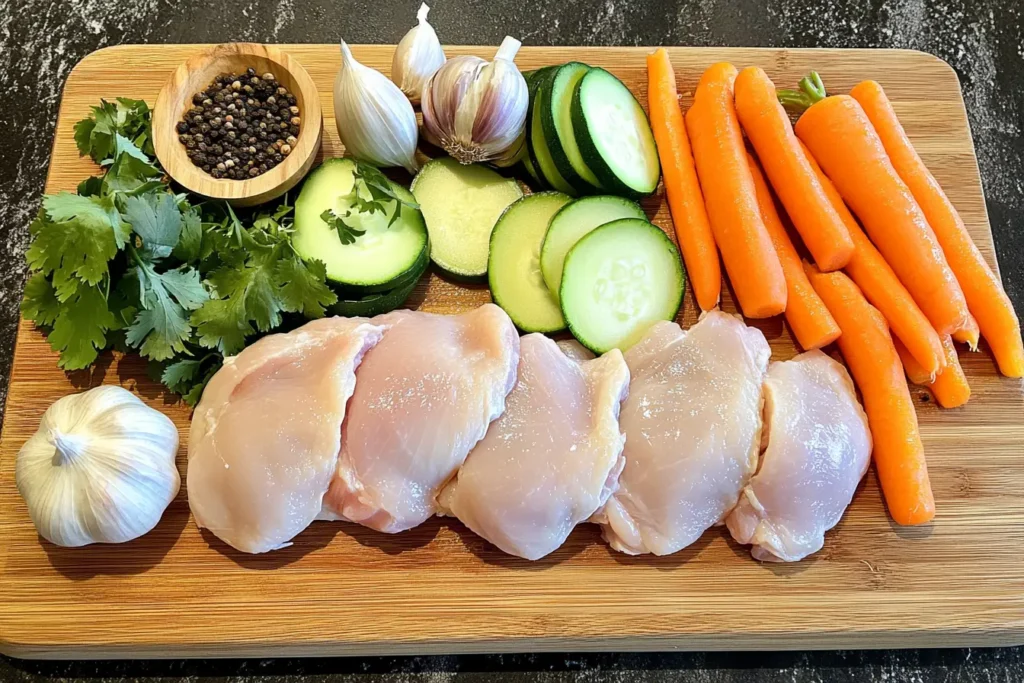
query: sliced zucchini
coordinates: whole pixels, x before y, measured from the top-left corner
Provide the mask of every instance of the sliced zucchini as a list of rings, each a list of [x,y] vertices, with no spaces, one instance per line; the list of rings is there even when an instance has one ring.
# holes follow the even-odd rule
[[[522,196],[522,191],[515,180],[503,177],[494,171],[478,164],[463,165],[450,157],[442,157],[428,162],[413,180],[412,191],[424,217],[431,244],[430,259],[444,270],[460,278],[475,279],[480,278],[486,274],[491,231],[502,212],[513,202]]]
[[[558,191],[571,196],[576,196],[578,191],[560,174],[545,140],[542,123],[542,105],[545,89],[550,87],[554,71],[539,75],[537,81],[537,88],[533,100],[534,104],[530,116],[530,123],[529,140],[536,168],[549,186]]]
[[[660,173],[660,166],[655,141],[645,112],[628,88],[612,74],[600,68],[592,68],[579,82],[573,95],[571,107],[572,128],[583,159],[608,191],[634,197],[649,195],[656,189]]]
[[[559,174],[582,194],[600,192],[602,188],[600,181],[587,166],[583,159],[573,133],[571,110],[572,95],[578,83],[591,70],[588,65],[578,62],[571,62],[558,68],[551,78],[551,85],[543,90],[540,103],[542,128],[546,143]]]
[[[555,68],[550,66],[528,72],[523,75],[528,87],[529,100],[527,116],[525,125],[527,137],[527,157],[528,163],[524,161],[527,171],[538,184],[538,188],[547,189],[548,185],[546,180],[541,173],[535,150],[531,144],[533,112],[536,101],[536,91],[543,76]]]
[[[624,350],[639,340],[654,321],[674,319],[680,307],[685,287],[685,276],[678,250],[665,232],[644,220],[627,218],[611,222],[597,228],[585,236],[570,250],[565,262],[560,292],[561,308],[570,330],[583,345],[599,354],[614,348]]]
[[[340,299],[328,309],[329,314],[350,317],[371,317],[392,311],[402,306],[414,290],[419,280],[417,277],[396,289],[367,295],[356,299]]]
[[[532,157],[528,154],[522,159],[521,164],[523,169],[529,178],[535,185],[537,187],[543,187],[543,183],[532,161]],[[527,149],[529,146],[527,143]]]
[[[365,232],[351,244],[342,244],[337,231],[328,225],[320,216],[329,209],[340,215],[351,207],[349,196],[353,188],[356,163],[348,158],[328,159],[308,176],[295,203],[293,246],[301,258],[321,260],[325,264],[328,278],[332,283],[363,294],[389,290],[406,281],[415,272],[427,243],[427,232],[421,211],[403,205],[399,218],[389,228],[389,223],[396,209],[394,201],[385,201],[386,211],[382,213],[354,213],[345,220],[352,227]],[[398,183],[390,182],[391,190],[410,204],[415,203],[412,194]],[[369,192],[363,189],[360,195],[370,200]]]
[[[491,236],[488,276],[489,285],[494,302],[506,311],[517,327],[526,332],[554,332],[565,328],[565,323],[558,305],[543,281],[539,264],[540,250],[548,224],[555,213],[572,199],[566,195],[555,192],[545,192],[526,196],[513,203],[500,218]]]
[[[607,195],[597,195],[576,200],[561,208],[552,219],[547,231],[541,251],[540,265],[545,282],[557,301],[562,277],[563,265],[567,253],[582,237],[601,225],[622,218],[634,218],[646,220],[646,216],[641,207],[634,202],[620,197]]]

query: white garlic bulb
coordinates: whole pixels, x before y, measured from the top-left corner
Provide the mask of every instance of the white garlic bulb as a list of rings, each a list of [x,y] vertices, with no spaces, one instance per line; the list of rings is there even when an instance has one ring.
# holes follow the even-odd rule
[[[450,59],[434,73],[423,90],[421,104],[426,137],[463,164],[500,159],[516,152],[514,146],[521,143],[528,106],[528,92],[525,80],[513,61],[521,42],[506,35],[492,62],[473,56],[460,56]]]
[[[417,25],[409,30],[398,44],[393,57],[391,77],[413,104],[419,103],[424,84],[447,59],[435,31],[426,19],[430,9],[424,2],[417,12]]]
[[[118,386],[100,386],[79,394],[66,396],[53,403],[44,413],[38,430],[19,451],[16,462],[16,483],[39,534],[56,545],[74,547],[97,543],[119,543],[134,539],[150,531],[158,522],[180,488],[180,478],[175,462],[178,445],[178,430],[169,418],[146,405],[132,393]]]
[[[348,154],[360,160],[382,167],[405,167],[411,174],[419,170],[415,155],[418,138],[416,115],[409,100],[395,84],[380,72],[359,63],[353,56],[347,44],[341,40],[342,66],[337,75],[334,86],[335,117],[339,134]]]

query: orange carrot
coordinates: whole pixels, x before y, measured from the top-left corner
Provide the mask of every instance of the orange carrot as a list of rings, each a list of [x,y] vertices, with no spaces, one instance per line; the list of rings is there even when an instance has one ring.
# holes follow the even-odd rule
[[[781,313],[786,309],[787,293],[782,267],[761,217],[747,160],[742,134],[735,111],[733,86],[738,71],[731,64],[719,63],[708,68],[701,78],[695,93],[693,105],[684,117],[712,231],[743,314],[752,318],[767,318]]]
[[[721,291],[721,272],[718,253],[709,222],[678,98],[674,71],[667,52],[663,47],[647,56],[648,76],[648,93],[650,117],[660,159],[666,194],[678,242],[698,304],[703,312],[718,307]]]
[[[953,332],[952,337],[954,341],[967,344],[972,351],[977,351],[980,335],[980,329],[979,324],[973,315],[969,315],[965,324],[960,329]]]
[[[927,220],[910,191],[896,172],[878,136],[860,105],[850,96],[825,97],[822,89],[808,88],[806,79],[800,83],[812,104],[797,121],[795,131],[834,184],[847,204],[860,219],[868,234],[939,334],[949,334],[963,325],[968,312],[963,293]],[[779,93],[788,100],[788,91]]]
[[[973,241],[958,213],[934,177],[925,166],[913,147],[880,85],[873,81],[864,81],[851,90],[851,96],[859,102],[880,138],[895,169],[918,203],[944,252],[945,256],[963,291],[969,310],[976,320],[976,325],[990,346],[1002,373],[1012,377],[1024,377],[1024,351],[1019,320],[998,276],[992,271]],[[968,328],[953,336],[959,341],[974,341],[972,348],[977,346],[977,336]]]
[[[951,338],[947,336],[943,340],[943,345],[946,355],[946,367],[933,379],[898,340],[894,338],[894,343],[907,375],[911,382],[929,389],[940,406],[947,408],[955,408],[963,405],[970,399],[971,391],[961,367]]]
[[[884,318],[864,297],[854,282],[841,272],[822,273],[810,264],[804,264],[810,281],[829,309],[842,331],[837,343],[861,393],[873,440],[873,458],[889,512],[894,521],[902,525],[924,524],[934,518],[934,502],[915,410],[899,358]]]
[[[871,304],[883,314],[892,330],[893,334],[901,340],[921,366],[925,368],[930,376],[937,374],[944,366],[944,355],[941,340],[929,321],[889,265],[861,229],[833,185],[801,142],[801,147],[831,202],[843,221],[855,244],[854,256],[844,269],[862,291]]]
[[[740,72],[735,81],[735,106],[739,120],[756,152],[771,185],[816,264],[823,271],[832,271],[844,267],[853,254],[854,245],[842,221],[829,202],[817,178],[801,151],[788,115],[778,100],[775,85],[760,67],[747,67]]]
[[[754,157],[748,153],[748,159],[762,218],[782,265],[787,287],[787,301],[785,316],[800,346],[806,350],[820,348],[836,340],[840,334],[840,329],[826,307],[809,282],[800,258],[782,222],[769,187]]]

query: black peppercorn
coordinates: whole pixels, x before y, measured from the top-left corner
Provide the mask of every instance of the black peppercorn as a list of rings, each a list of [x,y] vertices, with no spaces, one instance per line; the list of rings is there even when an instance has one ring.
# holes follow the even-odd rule
[[[193,94],[185,118],[174,126],[191,162],[215,178],[242,179],[256,177],[282,162],[296,145],[301,113],[294,96],[269,72],[261,74],[251,67],[238,74],[220,73],[204,91]]]

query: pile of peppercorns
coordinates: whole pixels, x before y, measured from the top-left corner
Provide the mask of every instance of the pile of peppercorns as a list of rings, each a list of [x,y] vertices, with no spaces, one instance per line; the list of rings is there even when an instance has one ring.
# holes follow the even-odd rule
[[[256,69],[250,68],[243,74],[219,74],[205,91],[193,95],[191,107],[176,128],[179,138],[193,164],[213,177],[239,180],[257,177],[280,163],[294,149],[300,129],[301,119],[295,96],[279,83],[272,73],[257,74]]]

